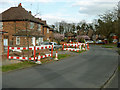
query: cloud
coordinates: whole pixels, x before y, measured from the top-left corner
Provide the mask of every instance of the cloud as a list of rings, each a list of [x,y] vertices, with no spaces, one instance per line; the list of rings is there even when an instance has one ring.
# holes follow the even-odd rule
[[[116,7],[119,0],[113,1],[115,0],[104,1],[106,0],[90,0],[92,1],[84,0],[85,1],[82,0],[80,1],[78,1],[72,4],[72,7],[79,7],[79,11],[77,12],[90,15],[95,15],[93,16],[106,12],[108,10],[112,10],[114,6],[115,7]]]
[[[56,22],[64,21],[70,23],[78,23],[80,20],[79,19],[72,16],[72,17],[68,15],[63,14],[61,13],[62,14],[55,13],[53,14],[45,14],[41,16],[37,16],[37,17],[41,17],[42,19],[47,21],[48,24],[54,24]]]

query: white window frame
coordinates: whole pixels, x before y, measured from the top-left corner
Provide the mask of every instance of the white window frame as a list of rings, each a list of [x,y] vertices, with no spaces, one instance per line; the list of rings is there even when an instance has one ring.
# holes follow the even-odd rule
[[[47,27],[47,33],[49,33],[49,29]]]
[[[47,38],[48,41],[51,41],[49,40],[51,39]]]
[[[43,41],[43,37],[40,37],[39,40],[40,43],[44,42]]]
[[[3,27],[3,22],[0,22],[0,28],[2,31]]]
[[[20,37],[16,37],[16,45],[20,45]]]
[[[30,29],[33,29],[34,27],[34,23],[32,22],[30,22]]]
[[[32,43],[35,47],[35,37],[30,38],[32,39]],[[37,42],[37,41],[36,40],[36,42]]]
[[[42,25],[38,24],[38,31],[41,31],[41,26]]]

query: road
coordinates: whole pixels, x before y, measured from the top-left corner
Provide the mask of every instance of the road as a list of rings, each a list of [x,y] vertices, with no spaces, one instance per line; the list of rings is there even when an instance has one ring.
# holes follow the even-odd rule
[[[118,63],[118,55],[115,51],[108,49],[102,48],[99,46],[90,46],[90,50],[79,55],[68,58],[52,63],[40,65],[29,68],[24,69],[12,72],[7,73],[3,73],[3,88],[100,88],[108,79],[113,73]]]

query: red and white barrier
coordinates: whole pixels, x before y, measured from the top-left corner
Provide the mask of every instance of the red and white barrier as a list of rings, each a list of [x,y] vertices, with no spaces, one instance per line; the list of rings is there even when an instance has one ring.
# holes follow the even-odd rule
[[[42,45],[40,46],[31,46],[30,45],[29,50],[33,50],[34,52],[34,57],[30,57],[29,60],[33,60],[36,61],[36,58],[37,60],[48,57],[53,57],[53,45]],[[8,59],[21,60],[28,60],[28,57],[21,57],[13,56],[9,56],[9,52],[10,50],[14,51],[19,50],[28,50],[28,47],[9,47],[8,45],[8,50],[7,57]],[[51,54],[47,54],[40,56],[40,54],[37,58],[36,56],[36,50],[42,50],[43,49],[51,49]],[[40,62],[39,61],[39,63],[40,63]]]
[[[52,47],[52,45],[42,45],[40,46],[36,46],[36,50],[47,49],[53,48]],[[28,50],[28,47],[9,47],[10,50]],[[34,46],[29,46],[29,50],[34,50]]]
[[[64,48],[64,50],[69,51],[77,51],[82,49],[69,48]]]
[[[65,43],[64,45],[63,43],[63,50],[72,51],[77,51],[78,52],[82,50],[89,50],[89,45],[84,43],[71,43],[73,44],[69,43]],[[67,47],[67,48],[64,48],[64,46],[68,46]],[[70,47],[70,46],[74,48],[69,48],[68,47]]]

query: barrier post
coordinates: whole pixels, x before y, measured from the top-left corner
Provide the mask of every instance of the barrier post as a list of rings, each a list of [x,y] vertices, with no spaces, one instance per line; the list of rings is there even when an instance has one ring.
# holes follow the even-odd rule
[[[87,47],[89,51],[89,44],[87,44]]]
[[[68,44],[67,47],[68,49]]]
[[[63,51],[64,49],[64,42],[63,44]]]
[[[81,47],[81,43],[80,46],[80,52],[82,50]]]
[[[51,53],[51,57],[53,57],[53,46],[52,44]]]
[[[8,60],[9,58],[9,45],[8,47],[7,58]]]
[[[55,59],[53,60],[58,60],[58,52],[56,50]]]
[[[34,60],[35,62],[36,51],[36,47],[34,45]]]
[[[79,49],[79,45],[77,43],[77,49]],[[79,52],[79,50],[76,51]]]
[[[86,43],[85,45],[85,51],[86,49]]]

